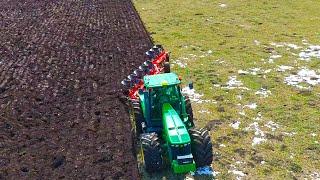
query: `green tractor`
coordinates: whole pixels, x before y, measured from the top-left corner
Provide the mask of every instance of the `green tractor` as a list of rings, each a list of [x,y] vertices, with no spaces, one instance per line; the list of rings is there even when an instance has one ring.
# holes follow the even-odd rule
[[[145,168],[149,172],[153,172],[161,170],[165,165],[169,163],[175,173],[185,173],[196,170],[196,167],[211,165],[213,157],[211,140],[208,131],[204,129],[198,129],[194,128],[193,115],[191,104],[189,98],[181,94],[180,81],[177,75],[173,73],[164,73],[148,76],[144,76],[144,90],[140,89],[138,93],[140,97],[133,102],[134,114],[137,134],[141,135],[141,142]]]
[[[195,171],[197,167],[210,166],[213,160],[212,145],[208,131],[205,128],[197,129],[193,121],[193,114],[190,99],[181,93],[181,79],[174,73],[170,73],[169,57],[169,53],[163,50],[161,45],[155,46],[146,53],[150,60],[148,60],[126,79],[121,82],[126,87],[131,104],[132,114],[134,118],[136,134],[140,139],[142,156],[147,172],[157,172],[165,167],[169,166],[173,169],[174,173],[187,173],[191,171]]]

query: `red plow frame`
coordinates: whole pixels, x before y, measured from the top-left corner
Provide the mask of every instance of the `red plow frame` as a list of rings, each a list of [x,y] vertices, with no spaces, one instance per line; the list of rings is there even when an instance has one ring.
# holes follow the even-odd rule
[[[169,53],[164,50],[161,45],[156,45],[148,51],[146,53],[149,59],[143,63],[144,64],[138,67],[140,68],[136,70],[125,79],[121,82],[128,89],[127,91],[129,98],[133,100],[138,98],[138,93],[139,89],[144,89],[144,85],[143,78],[146,75],[153,75],[162,73],[166,71],[166,68],[170,69],[169,58]]]

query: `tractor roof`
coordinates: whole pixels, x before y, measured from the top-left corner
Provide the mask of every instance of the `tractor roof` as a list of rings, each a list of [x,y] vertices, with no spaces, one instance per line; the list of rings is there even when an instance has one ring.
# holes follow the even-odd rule
[[[146,88],[151,88],[155,87],[168,86],[173,85],[180,84],[180,81],[178,77],[175,73],[164,73],[162,74],[152,75],[144,76],[144,83]]]

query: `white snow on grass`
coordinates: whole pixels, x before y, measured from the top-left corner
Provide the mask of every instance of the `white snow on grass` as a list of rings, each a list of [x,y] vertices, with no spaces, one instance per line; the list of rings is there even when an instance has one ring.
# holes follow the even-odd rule
[[[243,83],[239,80],[237,80],[237,76],[231,76],[230,75],[229,80],[226,84],[227,85],[222,87],[222,88],[227,89],[239,89],[250,90],[246,87],[243,87]]]
[[[258,112],[257,117],[254,118],[255,121],[258,121],[262,120],[262,116],[261,112]]]
[[[283,56],[276,54],[274,54],[270,56],[268,62],[270,63],[274,63],[274,60],[282,57]]]
[[[261,42],[257,40],[254,40],[254,44],[258,46],[262,43]]]
[[[265,125],[267,127],[271,129],[271,131],[274,131],[280,127],[280,125],[272,121],[268,121]]]
[[[318,135],[315,133],[311,133],[312,138],[313,137],[316,137]]]
[[[269,43],[273,46],[278,47],[287,47],[293,49],[298,49],[303,48],[299,46],[294,44],[288,43],[282,43],[284,42],[280,43],[276,43],[272,42],[274,43]]]
[[[273,70],[272,69],[268,69],[264,71],[265,74],[269,73]]]
[[[199,113],[206,114],[212,114],[207,110],[202,110],[198,111]]]
[[[313,70],[311,70],[304,68],[305,69],[301,69],[296,75],[291,75],[285,78],[284,82],[289,85],[304,89],[305,87],[301,86],[300,83],[306,83],[313,86],[320,84],[320,75],[316,74],[317,73]],[[308,88],[310,88],[309,86]]]
[[[313,180],[320,180],[320,172],[314,172],[310,174],[309,177]]]
[[[174,62],[173,60],[173,64],[177,64],[180,68],[186,68],[187,67],[187,63],[183,62],[179,60],[175,60]]]
[[[226,147],[226,145],[222,144],[220,144],[219,147]]]
[[[284,72],[288,70],[292,70],[294,68],[290,66],[280,65],[279,67],[278,65],[277,71],[280,72]]]
[[[239,79],[238,81],[236,76],[231,76],[230,78],[229,76],[229,81],[227,82],[227,86],[231,89],[239,87],[243,85],[243,84]]]
[[[257,108],[257,104],[256,103],[253,103],[243,106],[244,108],[255,109]]]
[[[217,104],[217,102],[212,100],[204,100],[200,98],[204,95],[202,94],[200,94],[195,91],[195,89],[190,89],[189,86],[187,86],[182,89],[182,94],[189,96],[189,97],[191,101],[199,104],[204,103],[210,103]],[[201,112],[199,113],[207,113],[203,111]]]
[[[235,129],[239,129],[240,123],[242,122],[238,121],[234,121],[236,122],[230,123],[230,126]]]
[[[227,5],[222,3],[221,3],[218,5],[222,8],[228,7],[227,6]]]
[[[229,172],[227,173],[231,173],[235,175],[237,180],[239,180],[243,179],[246,175],[245,173],[239,170],[234,166],[236,165],[231,165],[231,169],[227,171]]]
[[[312,59],[310,58],[315,58],[320,59],[320,46],[318,45],[311,45],[306,49],[304,50],[299,53],[299,56],[301,60],[309,61]]]
[[[250,70],[252,75],[257,75],[257,73],[262,69],[260,68],[250,68],[252,69],[248,69]]]
[[[271,91],[264,88],[262,88],[255,92],[255,95],[258,95],[263,98],[267,98],[268,96],[272,94]]]
[[[296,132],[282,132],[283,135],[291,137],[297,134]]]
[[[265,74],[270,73],[272,70],[271,69],[263,70],[260,68],[251,68],[248,70],[238,70],[238,74],[241,75],[246,75],[250,74],[252,75]]]
[[[265,135],[264,133],[260,128],[258,122],[255,122],[251,124],[244,130],[250,131],[248,130],[253,130],[255,135],[253,138],[252,142],[252,146],[255,146],[267,141],[266,137],[265,139]]]
[[[196,93],[195,89],[190,89],[188,85],[186,88],[185,86],[182,90],[182,93],[189,96],[190,100],[194,102],[198,102],[201,101],[201,96],[202,98],[203,94]]]
[[[238,70],[238,74],[242,75],[246,75],[250,73],[250,72],[242,70]]]
[[[261,137],[254,137],[252,142],[252,146],[254,146],[262,143],[266,141],[266,139]]]

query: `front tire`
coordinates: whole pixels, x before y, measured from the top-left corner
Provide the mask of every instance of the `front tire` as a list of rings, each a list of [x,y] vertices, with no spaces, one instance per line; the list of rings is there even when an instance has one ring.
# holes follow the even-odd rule
[[[141,143],[143,154],[144,162],[146,170],[146,171],[150,173],[155,172],[161,170],[163,166],[163,162],[162,153],[160,142],[157,134],[155,133],[145,133],[141,135]]]
[[[194,128],[189,130],[189,133],[191,137],[191,147],[193,156],[197,167],[210,166],[213,160],[213,155],[211,139],[207,130],[204,128],[198,129]]]

